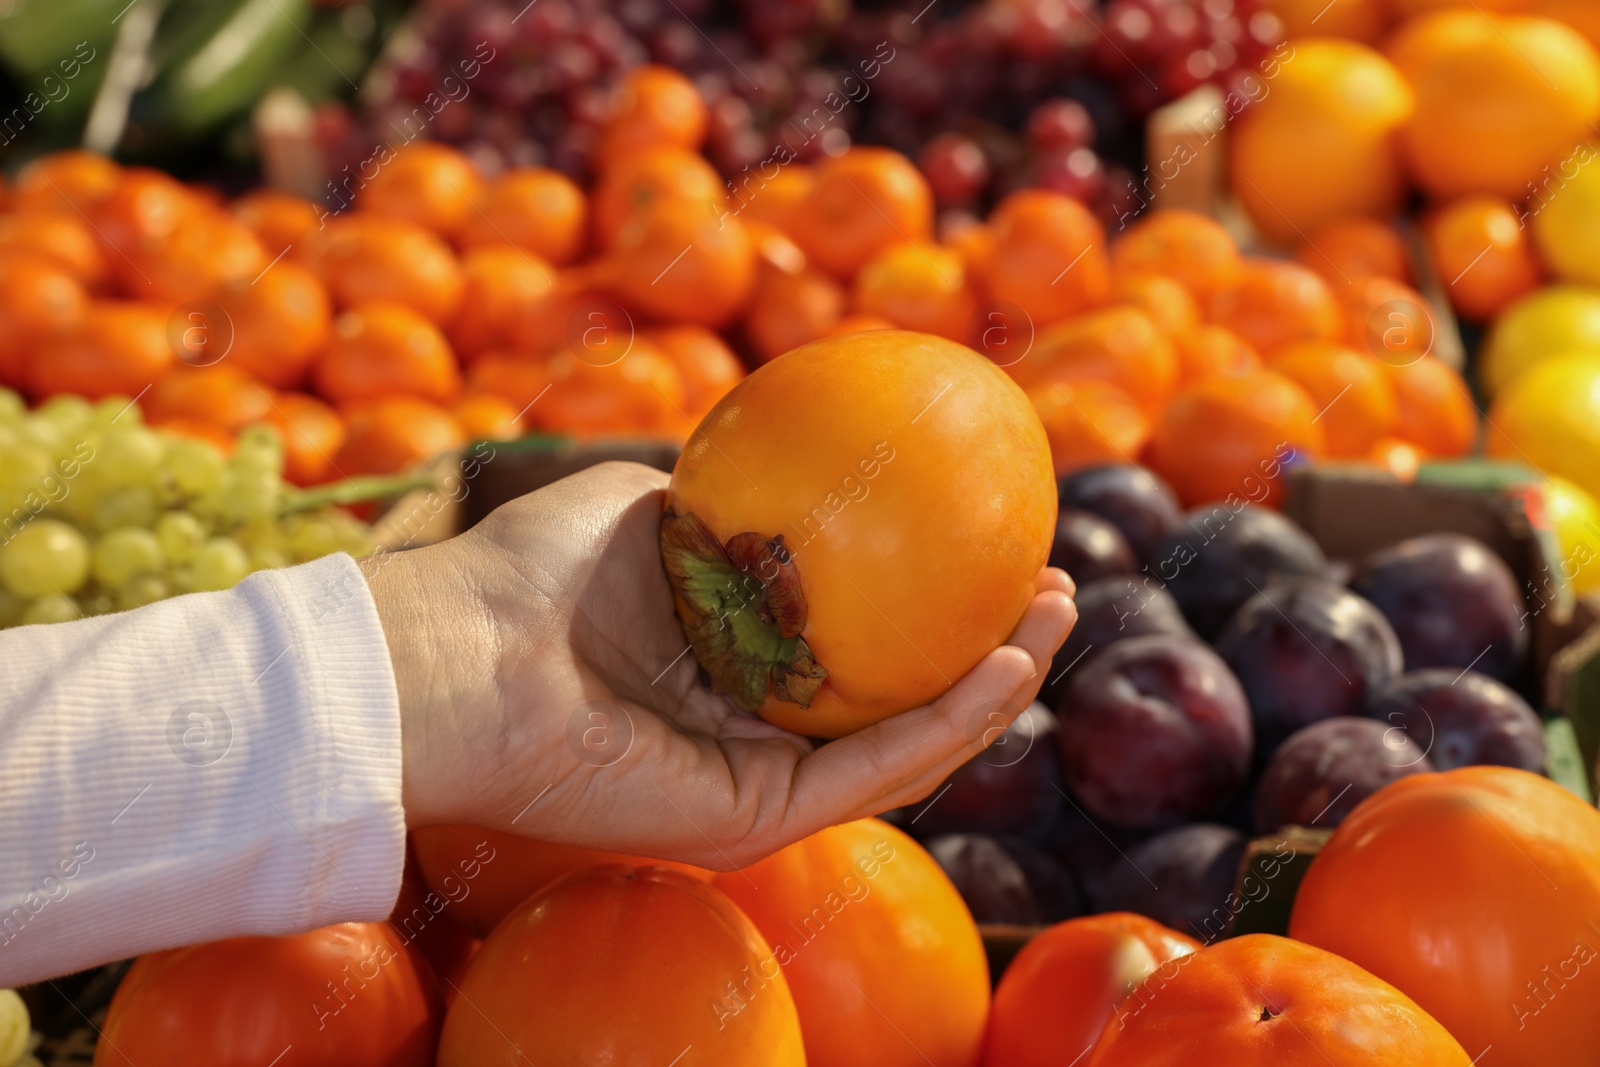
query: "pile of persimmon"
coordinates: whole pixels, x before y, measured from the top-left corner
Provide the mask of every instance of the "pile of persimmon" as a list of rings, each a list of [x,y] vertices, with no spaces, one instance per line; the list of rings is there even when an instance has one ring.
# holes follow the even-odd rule
[[[348,211],[335,215],[293,195],[263,190],[224,204],[213,192],[77,151],[43,158],[20,173],[0,219],[0,381],[38,400],[56,393],[139,395],[151,422],[219,439],[260,420],[283,432],[290,476],[303,483],[403,468],[474,437],[511,436],[528,429],[585,437],[639,435],[681,440],[747,370],[819,337],[892,326],[931,333],[975,346],[1023,384],[1048,429],[1058,473],[1096,462],[1146,459],[1190,502],[1227,496],[1276,456],[1373,460],[1406,471],[1423,458],[1464,453],[1477,423],[1459,376],[1430,355],[1433,322],[1392,247],[1357,248],[1332,268],[1352,284],[1328,285],[1325,266],[1243,256],[1220,225],[1195,213],[1156,212],[1111,242],[1090,211],[1062,194],[1030,189],[1003,200],[987,221],[937,227],[929,184],[909,159],[885,148],[855,148],[811,166],[775,159],[728,185],[699,152],[707,123],[704,104],[681,74],[643,66],[624,84],[587,192],[552,170],[522,167],[487,177],[456,149],[420,140],[381,155]]]

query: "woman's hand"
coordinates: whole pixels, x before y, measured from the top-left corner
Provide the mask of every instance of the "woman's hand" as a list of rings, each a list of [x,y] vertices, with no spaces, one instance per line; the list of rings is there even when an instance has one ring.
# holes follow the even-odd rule
[[[612,463],[594,467],[501,507],[474,529],[439,545],[362,561],[390,645],[399,691],[404,741],[404,799],[410,825],[465,822],[550,840],[728,869],[747,864],[827,825],[878,813],[919,799],[999,733],[1035,696],[1052,657],[1076,619],[1070,579],[1058,569],[1041,571],[1037,595],[1007,644],[991,653],[938,700],[821,747],[739,711],[704,687],[673,606],[657,543],[666,475],[644,466]]]

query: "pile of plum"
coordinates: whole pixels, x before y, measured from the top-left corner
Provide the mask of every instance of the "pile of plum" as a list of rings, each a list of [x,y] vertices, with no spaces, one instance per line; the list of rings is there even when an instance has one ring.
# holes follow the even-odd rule
[[[1487,546],[1469,537],[1445,532],[1406,540],[1350,564],[1330,563],[1312,537],[1280,513],[1251,505],[1203,507],[1182,515],[1169,489],[1140,466],[1107,466],[1076,472],[1060,484],[1061,513],[1051,562],[1075,576],[1080,620],[1056,660],[1039,700],[923,804],[896,813],[899,823],[921,838],[962,891],[979,922],[1033,924],[1115,909],[1139,912],[1207,942],[1222,934],[1220,907],[1232,890],[1249,837],[1295,826],[1333,828],[1364,798],[1399,776],[1480,763],[1543,771],[1545,752],[1541,720],[1511,686],[1525,683],[1529,637],[1527,609],[1513,573]]]

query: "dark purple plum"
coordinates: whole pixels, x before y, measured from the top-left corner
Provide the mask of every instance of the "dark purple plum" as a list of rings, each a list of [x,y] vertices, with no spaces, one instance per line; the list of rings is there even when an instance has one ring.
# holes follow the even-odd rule
[[[1193,628],[1204,638],[1211,641],[1244,602],[1265,587],[1270,578],[1282,576],[1323,576],[1328,563],[1320,548],[1301,528],[1275,511],[1247,504],[1235,511],[1225,504],[1196,508],[1185,516],[1186,523],[1162,542],[1146,571],[1165,584]]]
[[[922,838],[959,832],[1000,833],[1042,832],[1055,817],[1064,800],[1060,787],[1063,783],[1056,717],[1040,703],[1031,704],[983,751],[953,772],[942,787],[935,790],[926,804],[911,806],[909,829]]]
[[[977,923],[1032,925],[1055,923],[1084,913],[1083,899],[1067,870],[1043,851],[1022,840],[964,833],[944,835],[928,841],[926,848],[957,888]]]
[[[1121,829],[1092,819],[1079,803],[1069,798],[1056,822],[1052,826],[1043,845],[1047,851],[1067,869],[1087,900],[1094,900],[1101,885],[1114,869],[1127,864],[1126,854],[1136,845],[1150,836],[1147,832]]]
[[[1269,833],[1289,824],[1330,828],[1338,825],[1360,801],[1393,781],[1411,774],[1435,770],[1424,749],[1399,729],[1370,718],[1339,716],[1312,724],[1292,735],[1276,750],[1257,785],[1255,810],[1257,832]]]
[[[1099,897],[1090,901],[1096,911],[1131,911],[1146,916],[1208,944],[1224,937],[1231,914],[1228,898],[1233,893],[1247,841],[1246,834],[1231,828],[1209,823],[1195,823],[1163,832],[1143,842],[1127,854],[1128,862],[1114,869],[1101,886]]]
[[[1079,618],[1055,657],[1039,698],[1048,705],[1057,704],[1071,675],[1104,649],[1125,638],[1155,634],[1194,637],[1171,595],[1147,575],[1113,576],[1079,586],[1075,599]]]
[[[1093,513],[1064,507],[1059,513],[1054,540],[1048,561],[1049,565],[1063,569],[1079,584],[1086,584],[1111,575],[1132,574],[1138,570],[1138,562],[1132,549],[1117,527]]]
[[[1146,468],[1130,464],[1091,467],[1079,470],[1063,478],[1059,483],[1060,507],[1084,510],[1099,516],[1118,528],[1140,560],[1148,561],[1157,545],[1181,524],[1181,512],[1176,496],[1160,478]]]
[[[1349,585],[1376,605],[1389,620],[1401,642],[1408,671],[1432,667],[1469,668],[1503,681],[1513,676],[1527,655],[1530,633],[1524,622],[1527,605],[1508,566],[1482,542],[1460,534],[1443,533],[1413,538],[1378,551],[1362,560]]]
[[[1339,715],[1361,715],[1370,693],[1401,673],[1401,646],[1387,620],[1372,604],[1343,587],[1320,578],[1277,578],[1243,604],[1216,640],[1216,650],[1228,664],[1244,689],[1253,715],[1260,752],[1265,755],[1294,732],[1314,722]]]
[[[1544,732],[1538,714],[1518,694],[1496,680],[1475,671],[1460,672],[1449,668],[1432,668],[1405,673],[1372,695],[1365,714],[1403,732],[1425,750],[1436,770],[1483,764],[1514,767],[1541,773],[1545,760]]]
[[[1060,705],[1060,735],[1067,786],[1091,816],[1123,828],[1151,829],[1206,816],[1228,799],[1244,781],[1252,752],[1252,725],[1244,692],[1221,658],[1197,641],[1168,635],[1152,635],[1119,641],[1075,674]]]

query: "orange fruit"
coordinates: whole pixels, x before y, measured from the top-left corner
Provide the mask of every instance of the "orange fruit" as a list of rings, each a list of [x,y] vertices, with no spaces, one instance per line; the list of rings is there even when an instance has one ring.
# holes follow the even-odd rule
[[[1226,229],[1213,218],[1197,212],[1178,209],[1161,209],[1149,213],[1140,218],[1111,244],[1111,262],[1118,273],[1153,272],[1176,279],[1204,305],[1220,290],[1232,285],[1239,270],[1240,256],[1236,243]]]
[[[371,302],[360,304],[337,317],[329,346],[311,372],[319,394],[334,404],[343,405],[395,394],[411,395],[439,402],[454,398],[462,388],[456,361],[445,339],[435,326],[411,308],[393,303]]]
[[[1110,265],[1102,226],[1086,208],[1071,198],[1045,190],[1029,189],[1012,194],[999,203],[989,221],[994,237],[993,254],[983,280],[988,297],[1020,306],[1038,329],[1103,303],[1110,291]]]
[[[745,223],[765,222],[788,235],[804,225],[804,216],[800,214],[803,204],[815,185],[816,175],[812,168],[803,164],[792,163],[780,168],[769,178],[763,173],[742,176],[728,193],[730,209]]]
[[[1600,115],[1600,55],[1578,32],[1550,19],[1514,15],[1492,16],[1475,9],[1437,12],[1405,23],[1388,45],[1388,54],[1416,92],[1416,109],[1402,132],[1401,143],[1414,180],[1435,196],[1452,197],[1475,192],[1520,199],[1545,166],[1565,157],[1592,132],[1591,125]]]
[[[1535,0],[1389,0],[1397,17],[1403,20],[1422,14],[1450,9],[1468,9],[1475,8],[1481,11],[1495,13],[1517,13],[1526,12]]]
[[[277,431],[284,448],[284,478],[295,485],[306,486],[324,483],[342,475],[334,466],[334,458],[343,446],[346,434],[345,422],[331,406],[305,393],[288,392],[277,395],[264,420]]]
[[[549,263],[522,249],[502,243],[497,246],[486,246],[470,249],[460,259],[464,286],[460,307],[449,335],[453,348],[463,360],[469,362],[482,352],[510,347],[516,341],[521,321],[544,313],[556,278],[555,270]]]
[[[1392,225],[1375,219],[1359,217],[1345,217],[1328,222],[1310,231],[1305,241],[1295,250],[1295,260],[1319,274],[1336,293],[1371,276],[1385,277],[1407,284],[1412,280],[1409,257],[1401,237]]]
[[[122,171],[118,165],[103,155],[83,150],[65,150],[38,158],[22,168],[10,190],[8,209],[19,213],[40,211],[93,215],[99,204],[109,196],[118,184]]]
[[[1401,364],[1377,361],[1389,381],[1397,402],[1396,436],[1421,448],[1432,456],[1451,457],[1466,455],[1477,437],[1479,417],[1466,384],[1459,373],[1437,358],[1428,357]]]
[[[1418,469],[1428,454],[1421,447],[1411,442],[1394,437],[1387,437],[1379,440],[1366,457],[1373,463],[1386,469],[1402,482],[1414,482]]]
[[[1516,207],[1507,200],[1487,195],[1470,195],[1451,202],[1429,215],[1423,228],[1436,272],[1444,284],[1452,305],[1463,316],[1478,321],[1488,320],[1518,299],[1537,288],[1542,280],[1540,265]]]
[[[474,203],[483,196],[484,179],[474,164],[458,149],[434,141],[416,140],[403,145],[375,174],[358,193],[357,207],[367,213],[409,221],[451,240],[456,239],[477,213]]]
[[[464,444],[465,437],[460,426],[446,410],[426,400],[411,396],[388,396],[353,405],[346,410],[347,436],[334,461],[336,468],[347,476],[366,474],[391,474],[407,470]]]
[[[1175,338],[1175,344],[1179,366],[1179,381],[1184,384],[1213,375],[1238,375],[1261,369],[1262,363],[1254,348],[1235,334],[1221,327],[1207,325]]]
[[[1380,440],[1397,430],[1398,406],[1396,395],[1380,361],[1343,346],[1321,342],[1306,342],[1280,351],[1271,362],[1271,369],[1299,383],[1317,407],[1327,456],[1338,460],[1366,457]]]
[[[659,327],[641,332],[640,336],[653,345],[675,366],[681,376],[684,399],[681,409],[692,427],[746,374],[738,358],[718,334],[701,326],[679,325]]]
[[[1060,322],[1039,332],[1029,354],[1007,369],[1025,388],[1051,381],[1094,379],[1117,385],[1148,415],[1154,415],[1171,395],[1178,381],[1178,358],[1171,342],[1159,330],[1151,318],[1138,309],[1125,306],[1111,306]]]
[[[1233,190],[1260,230],[1274,240],[1290,241],[1341,215],[1387,215],[1398,209],[1405,184],[1394,138],[1413,113],[1412,91],[1398,70],[1378,52],[1354,41],[1316,37],[1299,40],[1270,83],[1270,91],[1240,114],[1230,127],[1231,144],[1230,165]]]
[[[256,237],[269,257],[275,257],[286,250],[303,244],[322,224],[323,209],[302,197],[276,190],[264,189],[248,193],[234,201],[228,207],[229,213]]]
[[[1345,293],[1343,337],[1348,344],[1393,365],[1404,365],[1432,352],[1437,328],[1432,309],[1420,293],[1406,285],[1382,277],[1369,277]]]
[[[80,280],[66,267],[57,261],[34,252],[12,251],[0,255],[0,382],[13,386],[23,386],[27,380],[29,367],[39,346],[62,338],[74,332],[85,317],[89,303]]]
[[[465,395],[450,408],[450,412],[462,429],[467,438],[473,440],[512,440],[522,435],[522,429],[518,407],[502,397],[488,393],[470,393]]]
[[[1249,256],[1241,264],[1234,284],[1216,293],[1209,306],[1210,320],[1238,335],[1268,360],[1277,349],[1298,341],[1339,339],[1345,327],[1338,302],[1326,282],[1318,275],[1297,263]]]
[[[508,170],[489,182],[475,211],[468,217],[460,235],[460,244],[467,249],[510,244],[542,260],[561,266],[576,259],[584,247],[588,208],[582,192],[567,176],[548,168],[528,167]]]
[[[718,875],[712,884],[727,894],[764,934],[783,968],[799,1014],[807,1062],[833,1067],[973,1067],[979,1060],[990,1006],[989,976],[981,939],[964,902],[934,860],[911,838],[878,819],[865,819],[825,829],[741,871]]]
[[[545,395],[551,385],[545,358],[501,352],[483,353],[471,366],[467,375],[467,391],[474,394],[489,394],[507,401],[524,419],[528,414],[527,409]]]
[[[933,229],[933,198],[926,180],[908,158],[887,148],[856,147],[816,165],[814,184],[795,212],[790,234],[814,264],[840,278],[851,279],[868,261],[888,247],[908,241],[926,241]]]
[[[41,340],[27,371],[28,390],[39,399],[59,393],[75,393],[90,399],[112,396],[135,397],[165,376],[176,362],[168,340],[168,313],[157,305],[132,301],[91,301],[74,330]]]
[[[556,352],[545,364],[551,389],[528,411],[527,421],[542,429],[585,438],[612,435],[660,435],[682,438],[692,426],[684,413],[685,393],[683,375],[652,342],[637,336],[623,358],[604,367],[588,362],[567,351]]]
[[[841,317],[832,327],[825,331],[824,336],[835,336],[877,330],[895,329],[894,324],[880,316],[862,313],[853,313]]]
[[[1283,22],[1286,37],[1291,40],[1312,36],[1346,38],[1371,44],[1379,38],[1392,21],[1391,0],[1340,0],[1331,4],[1326,0],[1274,0],[1270,8]]]
[[[967,284],[965,264],[959,254],[951,249],[927,243],[903,243],[889,247],[863,265],[855,280],[854,300],[857,311],[882,316],[901,328],[936,334],[954,340],[964,340],[976,305]]]
[[[198,367],[179,366],[156,382],[140,401],[149,422],[159,425],[169,420],[211,423],[226,430],[236,431],[249,424],[266,420],[274,403],[270,391],[243,370],[224,362],[212,366]]]
[[[332,333],[332,306],[325,286],[309,271],[295,262],[279,261],[252,283],[234,287],[224,294],[220,303],[233,328],[233,338],[224,358],[275,388],[289,388],[299,385],[327,345]]]
[[[742,223],[732,216],[718,220],[710,214],[663,204],[631,223],[620,233],[610,257],[597,266],[597,275],[629,307],[659,319],[720,327],[732,321],[748,302],[756,281],[755,249]]]
[[[107,269],[103,254],[93,230],[83,217],[75,213],[32,212],[0,216],[0,252],[27,251],[49,258],[68,270],[88,289],[95,289],[105,280]]]
[[[845,305],[845,294],[841,285],[829,275],[817,269],[808,267],[791,272],[767,268],[762,270],[744,317],[745,331],[758,358],[764,362],[824,335],[840,321]]]
[[[596,243],[602,248],[612,247],[629,221],[669,204],[671,210],[715,221],[728,212],[727,189],[719,173],[702,157],[682,147],[662,146],[623,157],[602,170],[592,190],[589,206]]]
[[[1322,456],[1323,440],[1315,404],[1297,382],[1267,369],[1233,377],[1213,377],[1200,380],[1181,390],[1157,419],[1144,457],[1149,466],[1168,482],[1186,507],[1217,501],[1252,501],[1274,503],[1281,497],[1281,474],[1288,463]]]
[[[249,285],[271,262],[251,231],[222,212],[207,208],[194,210],[178,220],[170,235],[150,241],[143,250],[131,253],[126,258],[113,252],[108,262],[123,291],[146,298],[180,301],[218,297],[226,288]]]
[[[697,151],[705,139],[709,119],[708,110],[694,83],[677,70],[662,65],[646,64],[632,70],[618,88],[611,113],[601,128],[595,157],[603,167],[609,161],[624,158],[643,149],[665,146]]]
[[[330,220],[305,248],[305,263],[326,285],[337,307],[346,308],[376,300],[406,305],[441,326],[451,322],[460,305],[464,282],[459,264],[449,247],[435,234],[409,221],[357,212]]]
[[[1562,23],[1582,34],[1596,50],[1600,50],[1600,8],[1588,0],[1532,0],[1531,6],[1527,8],[1527,13],[1549,18]],[[1494,9],[1486,5],[1486,10]]]
[[[1200,325],[1200,309],[1197,301],[1181,283],[1166,275],[1142,270],[1114,271],[1110,298],[1113,302],[1126,304],[1142,310],[1163,334],[1176,340],[1195,331]]]
[[[1058,477],[1086,467],[1133,462],[1149,437],[1150,421],[1133,398],[1115,384],[1091,379],[1044,382],[1027,391],[1048,437],[1053,466]]]

